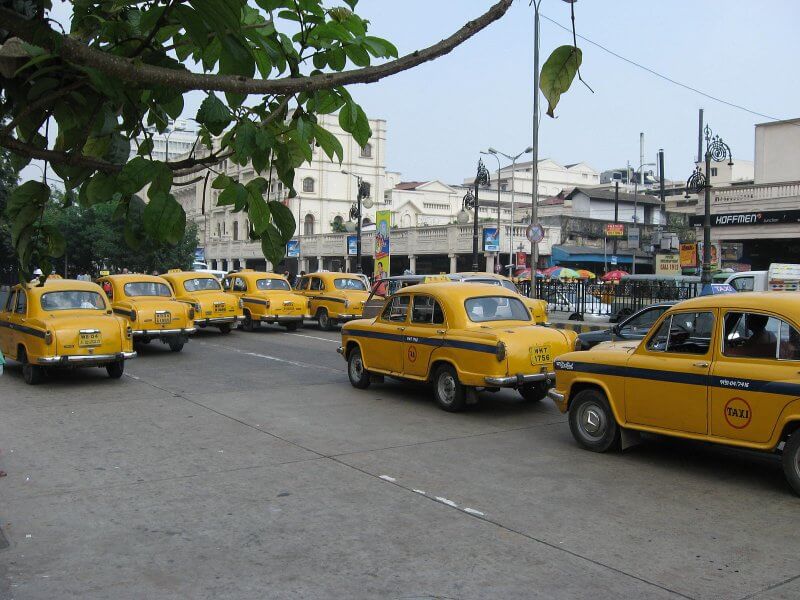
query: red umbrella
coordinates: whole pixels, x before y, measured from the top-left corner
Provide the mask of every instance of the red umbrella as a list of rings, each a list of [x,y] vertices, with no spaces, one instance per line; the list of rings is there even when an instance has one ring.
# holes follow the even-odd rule
[[[624,275],[628,275],[627,271],[621,270],[614,270],[605,274],[601,279],[604,281],[619,281]]]

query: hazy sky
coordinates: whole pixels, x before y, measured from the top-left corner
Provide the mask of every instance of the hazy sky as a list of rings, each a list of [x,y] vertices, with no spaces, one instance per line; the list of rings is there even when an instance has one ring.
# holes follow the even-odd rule
[[[516,0],[508,15],[444,58],[375,84],[352,86],[351,91],[370,116],[386,119],[388,130],[388,169],[400,171],[407,180],[441,179],[454,184],[473,174],[480,150],[491,146],[512,155],[531,144],[533,88],[533,11],[526,0]],[[726,0],[579,0],[575,6],[578,33],[629,59],[683,83],[746,108],[781,119],[800,116],[800,84],[796,62],[800,49],[796,27],[800,20],[800,3],[796,0]],[[697,110],[705,107],[706,121],[730,144],[735,157],[753,160],[753,124],[769,120],[716,102],[651,75],[579,39],[584,55],[582,73],[594,94],[577,81],[556,109],[557,118],[541,117],[540,155],[564,163],[585,161],[600,171],[639,162],[639,131],[645,132],[645,162],[654,161],[658,148],[666,150],[666,176],[680,180],[690,174],[696,152]],[[393,40],[402,54],[438,41],[487,9],[493,0],[361,0],[357,10],[372,22],[370,33]],[[571,43],[571,34],[542,18],[541,29],[542,61],[558,45]],[[541,14],[569,26],[569,5],[560,0],[542,0]],[[185,117],[193,117],[198,102],[189,101]],[[496,161],[488,156],[487,166],[496,168]]]

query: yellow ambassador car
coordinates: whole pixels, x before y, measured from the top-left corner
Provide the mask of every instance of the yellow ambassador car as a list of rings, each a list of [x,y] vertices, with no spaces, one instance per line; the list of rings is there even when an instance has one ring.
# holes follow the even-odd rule
[[[526,400],[539,400],[544,397],[554,377],[553,362],[555,357],[573,349],[577,336],[573,331],[550,329],[533,324],[528,310],[518,294],[502,288],[478,284],[429,283],[411,286],[389,297],[382,311],[376,318],[352,321],[343,326],[340,352],[348,362],[348,374],[353,387],[364,388],[383,375],[433,383],[435,399],[442,409],[453,412],[475,402],[477,389],[497,390],[502,387],[516,388]]]
[[[120,378],[124,371],[124,361],[137,356],[133,350],[131,329],[124,320],[114,315],[99,285],[90,282],[56,279],[50,279],[41,287],[15,285],[0,310],[0,349],[5,356],[22,363],[24,380],[30,385],[42,382],[46,369],[51,367],[68,368],[91,366],[106,367],[109,377]]]
[[[308,312],[308,299],[293,291],[288,281],[284,276],[273,273],[244,269],[227,275],[223,280],[223,287],[242,300],[244,313],[242,328],[251,332],[262,323],[277,323],[292,331],[296,330],[302,323]]]
[[[501,274],[497,274],[485,272],[461,272],[448,275],[451,280],[472,283],[483,283],[501,286],[508,290],[518,294],[530,311],[534,321],[538,324],[544,325],[549,324],[547,307],[548,305],[546,301],[532,298],[522,295],[513,280]]]
[[[208,326],[217,327],[221,333],[226,334],[230,333],[233,325],[243,317],[242,302],[236,295],[224,292],[219,280],[214,275],[189,271],[172,270],[162,276],[170,285],[177,300],[187,303],[195,309],[194,325],[203,329]]]
[[[114,313],[126,319],[132,328],[132,334],[135,342],[146,344],[155,339],[159,340],[168,345],[173,352],[180,352],[188,340],[188,336],[196,331],[193,322],[195,315],[195,309],[186,303],[177,301],[166,280],[157,276],[138,274],[121,274],[102,277],[97,281],[110,299]]]
[[[619,445],[621,435],[626,436],[632,429],[782,454],[784,473],[795,492],[800,493],[800,296],[795,293],[767,292],[707,296],[684,301],[668,309],[641,343],[603,343],[588,351],[567,353],[556,360],[557,385],[548,393],[562,412],[569,411],[569,425],[578,444],[600,453]]]
[[[316,319],[320,328],[325,331],[332,329],[335,324],[361,318],[369,293],[362,276],[354,274],[329,272],[319,272],[302,277],[297,286],[297,291],[309,299],[311,317]]]

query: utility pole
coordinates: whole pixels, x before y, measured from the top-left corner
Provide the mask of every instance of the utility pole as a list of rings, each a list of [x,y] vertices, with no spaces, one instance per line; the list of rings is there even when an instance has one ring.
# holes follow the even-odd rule
[[[616,225],[619,221],[619,183],[618,179],[615,183],[615,188],[614,211],[614,222]],[[617,246],[618,240],[616,234],[613,240],[613,253],[615,257],[617,254]]]
[[[665,226],[667,225],[665,199],[665,186],[664,163],[664,153],[663,149],[659,149],[658,154],[658,158],[659,180],[660,180],[659,187],[661,206],[661,216],[660,220],[661,224]]]
[[[533,0],[534,12],[534,84],[533,119],[532,162],[532,203],[531,222],[534,226],[538,224],[538,179],[539,133],[539,92],[540,78],[539,67],[540,23],[539,8],[542,0]],[[531,298],[536,298],[536,283],[535,276],[538,263],[538,242],[531,242],[531,282],[529,294]]]

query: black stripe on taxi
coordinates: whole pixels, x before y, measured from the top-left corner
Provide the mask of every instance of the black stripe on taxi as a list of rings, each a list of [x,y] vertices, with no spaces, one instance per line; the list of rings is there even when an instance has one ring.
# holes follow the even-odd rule
[[[46,332],[41,330],[26,326],[22,325],[15,324],[8,322],[4,321],[0,321],[0,327],[5,327],[9,329],[17,331],[37,337],[44,339],[46,336]]]
[[[355,337],[371,338],[435,346],[450,347],[492,354],[496,354],[498,346],[457,340],[451,340],[439,338],[426,338],[422,337],[369,331],[354,329],[349,329],[346,334]]]

